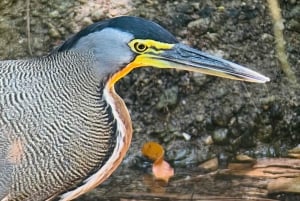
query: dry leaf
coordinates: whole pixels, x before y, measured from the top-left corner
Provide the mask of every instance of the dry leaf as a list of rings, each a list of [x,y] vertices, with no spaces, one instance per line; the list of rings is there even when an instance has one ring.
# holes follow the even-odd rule
[[[148,142],[144,144],[142,150],[142,154],[147,157],[151,160],[153,160],[154,161],[163,159],[164,154],[164,150],[162,146],[159,144],[155,142]]]
[[[156,162],[154,163],[152,169],[154,175],[156,179],[165,181],[166,183],[170,178],[170,177],[174,176],[174,170],[166,161],[162,160],[158,162]]]
[[[164,182],[168,182],[169,178],[173,176],[174,174],[174,169],[165,161],[164,160],[164,151],[163,147],[159,144],[155,142],[148,142],[143,145],[142,152],[143,155],[154,161],[152,168],[152,171],[156,179],[166,181]]]

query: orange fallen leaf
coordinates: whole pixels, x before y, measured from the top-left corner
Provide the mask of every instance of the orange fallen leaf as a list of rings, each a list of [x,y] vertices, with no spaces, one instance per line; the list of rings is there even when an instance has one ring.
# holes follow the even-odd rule
[[[162,146],[159,144],[155,142],[148,142],[144,144],[142,150],[142,154],[147,157],[151,160],[155,161],[163,159],[164,154],[164,150]]]
[[[174,174],[174,169],[165,161],[164,160],[164,151],[163,147],[159,144],[155,142],[148,142],[143,145],[142,152],[143,155],[154,161],[152,168],[152,171],[156,179],[166,181],[164,182],[168,182],[169,178],[173,176]]]
[[[164,182],[168,182],[170,178],[170,177],[174,176],[174,170],[169,164],[169,163],[163,160],[154,163],[152,167],[152,171],[156,179],[166,181]]]

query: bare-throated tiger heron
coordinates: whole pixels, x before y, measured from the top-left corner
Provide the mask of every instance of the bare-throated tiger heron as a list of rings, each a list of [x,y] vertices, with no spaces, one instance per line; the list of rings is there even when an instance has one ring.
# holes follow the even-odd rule
[[[48,56],[23,60],[12,60],[0,61],[0,201],[13,201],[71,200],[94,188],[110,176],[119,165],[124,157],[131,141],[132,131],[131,119],[123,100],[115,93],[114,84],[120,79],[136,68],[150,66],[160,68],[172,68],[186,70],[233,79],[261,83],[266,83],[270,79],[251,70],[231,62],[207,54],[178,42],[175,37],[156,23],[135,17],[123,16],[95,23],[89,26],[70,38]]]

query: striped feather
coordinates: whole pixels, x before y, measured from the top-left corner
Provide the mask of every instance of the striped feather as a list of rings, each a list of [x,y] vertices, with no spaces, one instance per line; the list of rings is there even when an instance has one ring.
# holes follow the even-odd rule
[[[8,61],[0,61],[0,200],[23,200],[33,200],[37,201],[51,199],[58,195],[70,192],[85,184],[86,180],[99,173],[106,161],[121,160],[112,155],[116,152],[116,142],[122,140],[125,130],[121,130],[119,125],[124,123],[122,119],[114,117],[115,113],[113,103],[108,103],[107,98],[103,96],[104,87],[101,81],[103,77],[96,76],[91,66],[95,65],[92,54],[81,54],[74,52],[63,52],[45,57],[28,60]],[[128,128],[131,136],[131,124]],[[127,111],[124,104],[123,108]]]

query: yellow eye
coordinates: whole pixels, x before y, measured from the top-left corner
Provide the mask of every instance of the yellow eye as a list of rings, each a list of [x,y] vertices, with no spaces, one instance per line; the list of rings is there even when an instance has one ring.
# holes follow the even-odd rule
[[[146,45],[143,43],[139,42],[135,42],[134,45],[135,50],[140,53],[141,53],[145,51],[148,49],[147,45]]]

